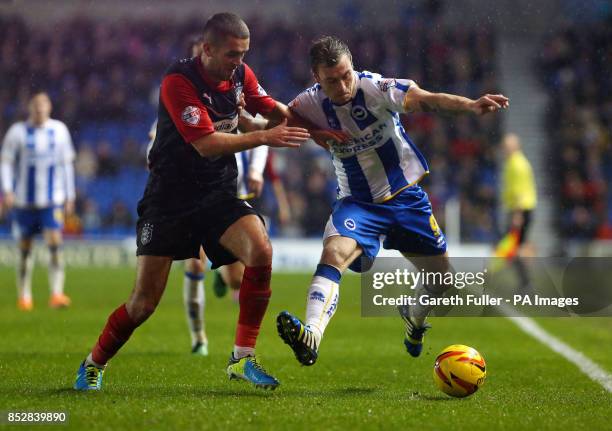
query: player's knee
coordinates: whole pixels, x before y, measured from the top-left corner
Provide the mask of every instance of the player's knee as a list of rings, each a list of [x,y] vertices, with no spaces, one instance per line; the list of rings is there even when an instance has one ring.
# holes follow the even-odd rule
[[[248,266],[264,266],[271,265],[272,261],[272,247],[268,239],[266,238],[255,242],[249,251],[245,264]]]
[[[440,255],[438,256],[434,256],[427,258],[426,266],[430,272],[446,273],[452,270],[449,259],[446,255]]]
[[[326,264],[331,265],[337,268],[342,268],[348,265],[349,262],[347,262],[351,254],[341,247],[335,244],[331,243],[324,247],[322,255],[321,262]]]
[[[189,259],[186,264],[186,271],[191,273],[194,274],[203,274],[204,272],[204,266],[201,260],[197,259]]]
[[[58,245],[50,245],[48,246],[49,252],[49,260],[51,264],[56,265],[60,265],[62,264],[61,253],[61,247]]]
[[[152,315],[155,310],[157,306],[157,301],[153,300],[149,298],[136,298],[128,303],[128,313],[133,321],[138,325],[139,325],[148,319]]]
[[[32,246],[32,241],[29,237],[28,239],[21,239],[19,243],[19,248],[21,253],[27,255],[31,254]]]

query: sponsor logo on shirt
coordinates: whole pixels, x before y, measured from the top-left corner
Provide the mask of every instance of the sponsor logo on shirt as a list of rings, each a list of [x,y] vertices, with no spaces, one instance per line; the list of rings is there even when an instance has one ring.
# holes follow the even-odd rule
[[[205,99],[210,104],[212,104],[213,103],[212,98],[208,93],[204,92],[203,91],[202,98]]]
[[[218,121],[214,122],[213,124],[215,131],[220,132],[224,132],[228,133],[232,131],[238,126],[239,118],[238,116],[234,116],[233,118],[225,119]]]

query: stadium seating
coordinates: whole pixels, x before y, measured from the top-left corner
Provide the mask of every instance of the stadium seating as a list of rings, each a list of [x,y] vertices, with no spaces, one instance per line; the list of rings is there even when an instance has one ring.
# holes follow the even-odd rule
[[[85,233],[104,233],[121,228],[132,231],[132,226],[116,226],[119,221],[131,221],[126,216],[117,221],[112,212],[117,203],[127,206],[133,218],[146,176],[144,153],[149,127],[155,118],[158,86],[165,67],[175,58],[185,56],[188,36],[199,30],[200,22],[164,22],[160,20],[136,21],[127,26],[122,22],[93,22],[83,17],[66,18],[65,25],[55,26],[53,31],[33,31],[21,18],[2,17],[0,21],[0,46],[3,50],[0,73],[4,85],[0,91],[0,104],[4,109],[0,116],[0,132],[24,115],[24,103],[31,86],[45,87],[52,95],[55,107],[54,115],[67,123],[72,131],[78,152],[77,169],[79,189],[78,211],[82,216],[86,201],[94,201],[87,211],[99,211],[100,226],[84,229]],[[410,16],[411,33],[400,27],[374,34],[338,31],[352,49],[356,68],[380,72],[386,75],[413,78],[424,88],[476,97],[485,92],[501,91],[496,82],[495,59],[495,33],[489,29],[420,31],[426,25],[425,18],[417,14]],[[444,226],[443,204],[451,197],[461,201],[462,241],[492,241],[496,234],[495,218],[497,169],[494,149],[500,133],[499,118],[441,118],[423,114],[404,119],[408,132],[429,160],[432,174],[425,182],[440,223]],[[309,42],[318,36],[314,27],[282,23],[270,26],[255,18],[247,19],[251,26],[251,49],[246,59],[270,94],[286,103],[311,83],[307,52]],[[285,183],[293,213],[292,223],[279,231],[296,235],[321,236],[334,197],[335,183],[328,156],[319,149],[303,148],[299,163],[281,150],[276,165]],[[79,170],[79,162],[86,159],[89,170]],[[275,204],[263,202],[263,208],[273,208]],[[134,151],[134,140],[139,150]]]

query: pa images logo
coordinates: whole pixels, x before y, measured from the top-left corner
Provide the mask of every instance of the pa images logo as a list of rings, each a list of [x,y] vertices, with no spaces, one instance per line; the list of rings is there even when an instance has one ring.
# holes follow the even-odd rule
[[[145,246],[151,242],[153,231],[153,225],[149,223],[145,223],[142,228],[141,231],[141,237],[140,239],[141,245]]]

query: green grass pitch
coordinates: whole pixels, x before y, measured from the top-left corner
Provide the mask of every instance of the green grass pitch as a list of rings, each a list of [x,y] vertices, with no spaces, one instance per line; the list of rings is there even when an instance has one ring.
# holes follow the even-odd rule
[[[273,295],[257,347],[265,367],[282,381],[276,392],[259,391],[242,382],[228,381],[224,371],[232,345],[238,306],[229,298],[214,298],[207,280],[206,322],[211,354],[208,358],[192,357],[182,301],[182,282],[180,265],[175,266],[164,298],[154,316],[137,330],[106,370],[103,392],[79,394],[71,389],[79,363],[93,345],[109,313],[128,297],[134,278],[134,269],[69,269],[67,273],[67,293],[74,299],[72,308],[57,311],[49,309],[45,269],[35,270],[34,311],[30,313],[17,312],[15,305],[14,271],[0,266],[0,411],[66,411],[69,415],[68,426],[51,426],[56,429],[118,430],[125,429],[185,430],[222,429],[389,429],[441,430],[448,429],[539,429],[611,429],[612,395],[580,372],[578,368],[527,335],[505,318],[432,318],[433,328],[428,334],[423,355],[415,360],[406,354],[402,345],[403,329],[399,318],[360,318],[359,278],[346,275],[341,286],[339,307],[322,344],[318,364],[309,368],[301,367],[277,335],[273,318],[284,308],[303,316],[309,275],[273,275]],[[437,390],[432,381],[433,360],[440,350],[454,342],[476,347],[487,360],[487,380],[482,389],[470,398],[453,400]],[[612,319],[555,319],[538,320],[548,331],[587,355],[610,373],[612,369]],[[33,427],[21,425],[12,429],[28,429]]]

